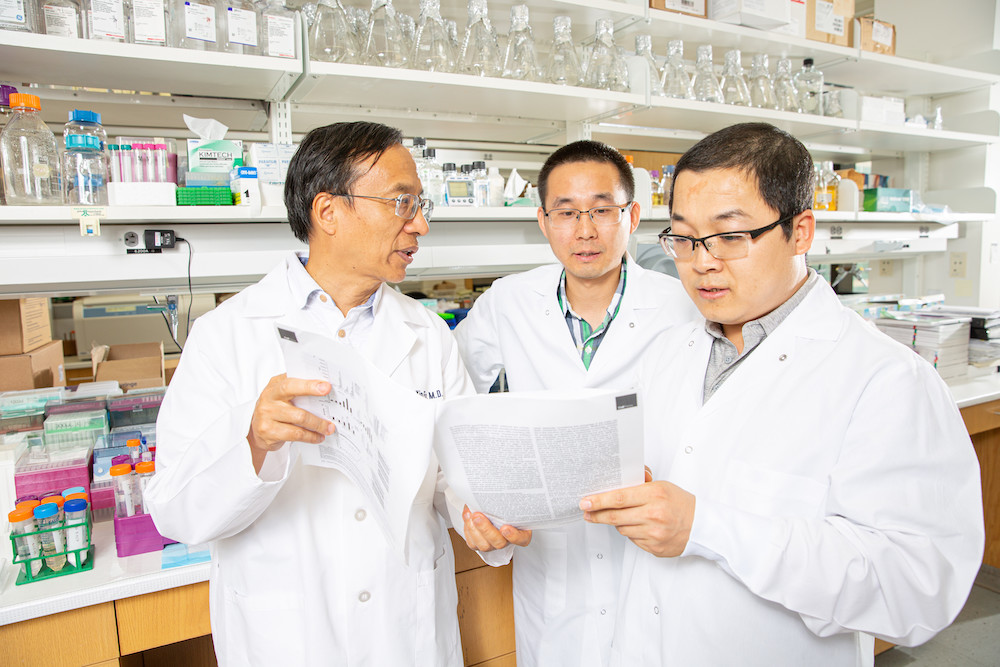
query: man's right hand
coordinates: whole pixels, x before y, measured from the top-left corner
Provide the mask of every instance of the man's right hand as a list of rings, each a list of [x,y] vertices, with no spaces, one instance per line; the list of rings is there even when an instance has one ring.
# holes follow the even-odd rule
[[[289,441],[320,443],[335,430],[333,423],[316,416],[292,404],[292,400],[297,396],[325,396],[333,389],[328,382],[290,378],[283,374],[272,377],[262,392],[256,404],[247,438],[252,454],[255,471],[259,473],[267,452],[276,450]]]
[[[469,548],[482,552],[486,552],[501,549],[511,544],[518,546],[526,546],[530,543],[532,536],[532,530],[522,530],[506,524],[498,530],[482,512],[473,513],[466,504],[463,511],[464,529],[466,542]]]

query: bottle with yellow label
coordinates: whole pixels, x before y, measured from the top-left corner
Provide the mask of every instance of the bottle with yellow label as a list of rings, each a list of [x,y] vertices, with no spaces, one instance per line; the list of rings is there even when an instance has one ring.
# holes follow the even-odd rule
[[[832,161],[824,161],[816,171],[815,176],[814,202],[813,209],[819,211],[837,211],[837,194],[840,177],[834,170]]]

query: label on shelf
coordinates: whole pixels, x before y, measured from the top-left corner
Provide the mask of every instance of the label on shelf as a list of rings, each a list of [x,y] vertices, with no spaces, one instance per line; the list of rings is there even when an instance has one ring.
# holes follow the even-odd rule
[[[23,0],[0,0],[0,22],[22,24],[26,24],[25,4]]]
[[[294,35],[294,23],[291,17],[265,15],[264,20],[267,33],[268,45],[266,56],[294,58],[295,54]]]
[[[255,47],[257,46],[257,35],[256,16],[255,12],[231,7],[227,7],[228,34],[229,42]]]
[[[150,43],[161,44],[165,43],[164,0],[132,0],[132,12],[134,39],[135,43]]]
[[[91,38],[97,36],[102,38],[125,39],[124,6],[122,0],[91,0],[91,8],[89,20]]]
[[[834,3],[821,0],[816,0],[815,5],[815,30],[821,32],[832,34],[842,37],[845,35],[845,17],[838,15],[834,12]]]
[[[77,38],[79,38],[78,25],[78,18],[77,11],[71,7],[47,5],[43,5],[43,10],[46,34]]]
[[[185,1],[185,38],[216,43],[215,7],[210,5],[204,5],[193,2]]]
[[[873,41],[888,47],[892,47],[894,42],[893,35],[894,30],[891,25],[880,21],[873,21],[872,26],[872,37]]]

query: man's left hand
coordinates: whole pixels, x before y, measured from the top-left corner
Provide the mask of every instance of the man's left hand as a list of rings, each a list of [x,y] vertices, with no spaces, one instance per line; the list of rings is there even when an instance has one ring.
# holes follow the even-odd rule
[[[635,486],[585,497],[579,504],[587,521],[615,526],[619,533],[633,541],[637,546],[658,557],[672,557],[680,555],[686,547],[694,517],[695,496],[669,482],[655,481]]]

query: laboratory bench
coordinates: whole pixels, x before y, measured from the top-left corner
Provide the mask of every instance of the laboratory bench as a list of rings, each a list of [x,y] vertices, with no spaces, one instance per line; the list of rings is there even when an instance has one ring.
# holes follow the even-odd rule
[[[94,526],[95,560],[91,571],[14,587],[15,570],[7,561],[0,576],[0,638],[4,664],[45,665],[89,665],[135,667],[161,664],[214,665],[211,649],[208,601],[208,562],[161,570],[161,552],[116,558],[112,522],[99,522]],[[511,567],[489,568],[452,531],[459,602],[459,620],[466,665],[482,667],[515,667],[514,649]],[[984,563],[1000,568],[1000,373],[990,373],[950,384],[951,393],[961,410],[981,464],[987,536]]]

